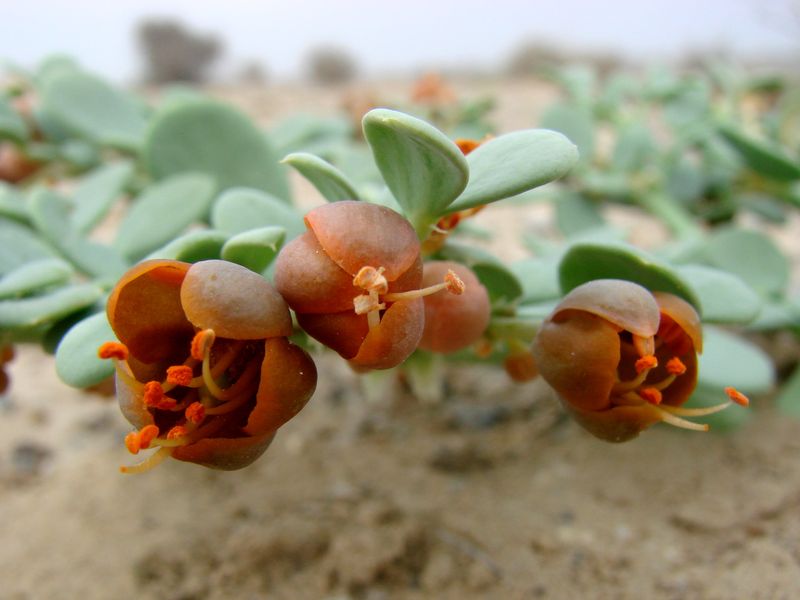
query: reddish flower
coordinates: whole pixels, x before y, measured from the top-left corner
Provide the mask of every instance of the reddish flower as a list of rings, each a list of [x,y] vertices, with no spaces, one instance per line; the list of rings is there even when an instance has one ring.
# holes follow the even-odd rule
[[[316,383],[316,367],[306,352],[285,339],[293,332],[287,305],[267,280],[237,264],[217,260],[203,261],[193,265],[171,260],[150,260],[129,269],[113,290],[107,305],[108,320],[121,343],[109,342],[100,347],[99,356],[115,360],[117,367],[117,395],[123,415],[138,429],[127,436],[125,445],[134,453],[154,445],[160,449],[139,465],[121,468],[125,472],[143,472],[168,457],[230,471],[247,466],[267,449],[277,429],[296,414],[312,396]]]
[[[568,293],[543,324],[534,342],[533,353],[541,374],[557,393],[562,403],[583,427],[599,438],[614,442],[627,441],[655,423],[662,422],[689,429],[707,430],[709,426],[688,421],[684,418],[711,414],[729,406],[730,402],[707,408],[683,408],[697,383],[697,353],[702,351],[702,332],[699,317],[692,306],[677,296],[661,292],[651,293],[637,284],[620,280],[595,280],[579,286]],[[747,398],[731,389],[728,393],[732,401],[747,405]]]
[[[424,301],[425,313],[425,324],[419,348],[435,352],[450,353],[467,347],[478,341],[488,326],[490,318],[490,305],[488,293],[473,272],[468,268],[455,262],[443,261],[425,262],[422,282],[423,286],[433,285],[445,279],[450,271],[455,274],[466,285],[463,294],[436,294],[425,297]]]
[[[309,212],[304,219],[309,230],[285,246],[277,258],[275,269],[276,287],[297,315],[298,324],[311,336],[335,350],[355,367],[366,369],[386,369],[402,363],[416,348],[422,335],[424,320],[423,296],[445,289],[457,291],[455,282],[444,282],[423,290],[418,289],[423,276],[419,242],[411,225],[402,216],[388,208],[363,202],[343,201],[324,205]]]

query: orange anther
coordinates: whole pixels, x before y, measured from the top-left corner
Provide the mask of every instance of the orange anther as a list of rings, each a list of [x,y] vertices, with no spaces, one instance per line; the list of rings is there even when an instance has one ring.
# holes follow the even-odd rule
[[[666,363],[666,369],[669,374],[678,376],[682,375],[686,372],[687,368],[683,362],[677,357],[673,357]]]
[[[192,340],[190,348],[190,356],[196,360],[203,360],[205,355],[209,350],[215,339],[214,331],[210,329],[206,329],[196,333]]]
[[[164,397],[164,391],[159,381],[150,381],[145,384],[143,390],[143,400],[146,406],[151,407],[157,407],[162,401]]]
[[[364,266],[358,271],[353,280],[353,285],[369,291],[374,291],[380,294],[385,294],[388,290],[388,283],[383,273],[384,267],[375,268],[371,266]]]
[[[127,360],[129,353],[128,349],[124,344],[117,342],[104,342],[98,349],[98,358],[105,359],[115,358],[119,360]]]
[[[144,449],[148,448],[153,440],[158,436],[159,432],[159,428],[154,424],[150,424],[145,426],[140,430],[139,434],[140,448]]]
[[[354,297],[353,301],[355,313],[359,315],[366,314],[373,311],[385,309],[385,304],[379,302],[379,299],[370,294],[363,294],[358,296]]]
[[[170,440],[182,437],[188,434],[188,431],[186,427],[181,425],[176,425],[169,430],[166,436],[166,438]]]
[[[652,355],[646,355],[638,359],[635,363],[635,369],[638,375],[639,374],[656,367],[658,365],[658,361],[656,357]]]
[[[661,404],[662,400],[662,395],[660,391],[654,388],[644,388],[638,391],[639,396],[649,403],[655,405]]]
[[[456,295],[460,295],[464,292],[466,287],[464,283],[453,270],[448,270],[444,280],[448,292]]]
[[[481,142],[476,140],[461,138],[463,139],[456,139],[455,143],[464,155],[467,155],[479,146],[480,146]]]
[[[727,396],[735,403],[739,405],[744,407],[749,406],[749,402],[750,402],[748,397],[732,387],[726,387],[724,390]]]
[[[205,416],[205,407],[199,402],[193,402],[186,408],[185,412],[185,416],[187,420],[196,425],[200,423],[204,420]]]
[[[167,368],[166,377],[166,381],[172,385],[185,386],[189,386],[194,376],[193,369],[186,365],[174,365]]]
[[[127,449],[131,454],[137,454],[141,448],[141,436],[139,432],[135,431],[127,434],[124,439],[124,442]]]

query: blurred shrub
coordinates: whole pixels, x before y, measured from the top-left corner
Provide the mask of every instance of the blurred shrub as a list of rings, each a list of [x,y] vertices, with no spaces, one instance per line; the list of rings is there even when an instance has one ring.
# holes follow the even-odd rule
[[[563,62],[563,53],[551,45],[546,44],[539,42],[525,42],[517,47],[512,53],[509,59],[507,69],[508,73],[513,76],[526,76],[539,75],[543,72],[553,68]]]
[[[222,51],[222,44],[217,38],[207,35],[199,35],[190,31],[177,21],[165,20],[144,20],[138,27],[137,35],[146,63],[146,80],[151,83],[159,84],[171,82],[180,82],[201,83],[207,80],[208,70],[212,63],[218,58]]]
[[[316,83],[328,85],[348,82],[354,79],[358,70],[356,61],[350,53],[342,48],[330,46],[324,46],[313,49],[309,54],[307,60],[307,68],[310,79]]]

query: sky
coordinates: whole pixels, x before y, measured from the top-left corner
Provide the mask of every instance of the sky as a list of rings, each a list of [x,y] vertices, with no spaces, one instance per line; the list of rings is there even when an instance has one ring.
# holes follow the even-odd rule
[[[198,0],[0,0],[0,57],[29,68],[52,52],[64,52],[77,57],[84,66],[118,82],[132,81],[141,75],[142,65],[134,34],[135,24],[144,17],[178,18],[195,31],[215,34],[225,41],[225,58],[218,70],[232,72],[250,60],[262,61],[271,77],[288,78],[301,74],[309,48],[325,44],[340,46],[354,56],[365,74],[467,65],[484,68],[501,65],[523,41],[543,41],[581,50],[609,50],[634,58],[664,60],[692,47],[707,48],[721,45],[740,55],[762,52],[787,52],[800,56],[800,2],[796,0],[409,0],[227,0],[223,2]]]

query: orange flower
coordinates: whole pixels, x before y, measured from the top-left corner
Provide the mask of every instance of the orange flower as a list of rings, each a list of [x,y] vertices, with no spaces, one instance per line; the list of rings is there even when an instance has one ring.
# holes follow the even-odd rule
[[[122,468],[123,472],[143,472],[169,457],[229,471],[247,466],[267,449],[277,429],[296,414],[310,398],[316,386],[316,367],[306,352],[285,339],[293,332],[287,305],[267,280],[237,264],[217,260],[203,261],[192,265],[174,260],[150,260],[129,269],[113,290],[107,305],[108,320],[121,343],[109,342],[99,348],[99,356],[116,361],[117,397],[124,416],[138,429],[127,436],[126,445],[132,453],[151,446],[160,448],[141,464]]]
[[[416,348],[422,335],[424,322],[423,297],[445,289],[458,294],[460,280],[456,277],[421,290],[422,270],[419,242],[411,225],[400,215],[387,207],[356,201],[342,201],[319,206],[304,217],[308,231],[284,246],[275,263],[275,282],[277,288],[297,315],[298,323],[308,334],[336,351],[358,369],[387,369],[402,363]]]
[[[662,421],[678,427],[705,431],[709,426],[689,421],[684,417],[704,416],[726,408],[731,402],[707,408],[682,408],[697,384],[697,353],[702,351],[702,333],[699,316],[691,305],[677,296],[659,292],[652,293],[637,284],[620,280],[595,280],[579,286],[568,293],[543,324],[534,342],[533,353],[541,374],[555,390],[564,406],[584,428],[599,438],[614,442],[628,441],[653,424]],[[733,402],[747,405],[747,398],[740,394],[728,393]]]

